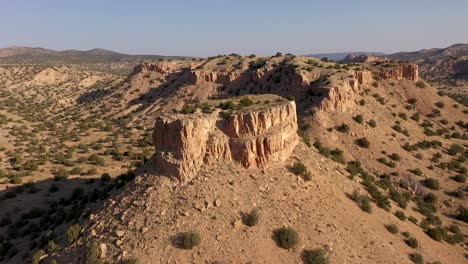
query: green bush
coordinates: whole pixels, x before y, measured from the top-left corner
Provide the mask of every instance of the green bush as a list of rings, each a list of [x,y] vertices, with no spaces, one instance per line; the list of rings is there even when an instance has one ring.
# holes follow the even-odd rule
[[[405,243],[412,248],[416,248],[420,245],[419,244],[416,238],[412,237],[411,237],[407,239],[405,239]]]
[[[468,208],[462,206],[459,210],[457,215],[456,217],[457,219],[465,222],[468,223]]]
[[[449,149],[448,152],[448,154],[453,156],[459,154],[457,153],[462,153],[464,150],[463,146],[461,146],[457,144],[452,144]]]
[[[417,264],[423,264],[424,262],[422,255],[418,253],[411,253],[409,256],[410,260],[414,263]]]
[[[253,100],[248,97],[245,97],[241,99],[239,103],[239,107],[241,108],[250,106],[254,104],[255,102]]]
[[[439,181],[437,179],[431,178],[426,178],[424,181],[425,186],[433,190],[438,190],[440,187]]]
[[[361,147],[366,148],[368,148],[370,144],[370,142],[366,139],[368,138],[363,137],[365,138],[360,138],[356,140],[356,144]]]
[[[87,249],[85,261],[86,264],[100,264],[101,262],[99,258],[99,253],[98,249],[96,245],[92,245],[87,248]]]
[[[398,210],[395,214],[396,217],[402,221],[405,221],[406,220],[406,216],[404,212],[399,210],[399,212]]]
[[[413,216],[409,216],[408,219],[409,221],[415,224],[416,224],[418,220],[416,220],[418,219]]]
[[[307,169],[305,165],[301,162],[295,162],[293,166],[292,167],[292,172],[297,175],[302,175],[306,173],[307,171]]]
[[[459,174],[453,177],[453,179],[457,182],[466,182],[466,176],[462,174]]]
[[[420,80],[416,82],[416,86],[419,88],[425,88],[426,86],[425,82]]]
[[[365,212],[370,213],[372,212],[372,208],[370,203],[370,199],[366,196],[365,195],[361,195],[358,190],[354,190],[351,199],[356,202],[361,209],[362,210]]]
[[[234,102],[232,100],[228,100],[228,101],[223,102],[219,104],[219,108],[223,109],[224,110],[234,110],[235,106]]]
[[[363,116],[361,115],[357,115],[353,117],[353,120],[358,123],[361,124],[362,124],[363,120]]]
[[[191,232],[186,232],[181,234],[180,237],[180,244],[183,249],[192,249],[199,245],[201,241],[201,235],[196,231],[189,231]]]
[[[252,227],[258,224],[258,223],[260,219],[260,213],[258,209],[253,209],[250,213],[246,214],[245,219],[244,217],[244,222],[247,226]]]
[[[370,119],[368,123],[370,127],[375,128],[377,125],[376,121],[374,119]]]
[[[350,129],[349,125],[348,125],[344,123],[337,128],[337,129],[339,132],[343,132],[344,133],[349,131]]]
[[[33,254],[31,262],[33,264],[39,264],[41,260],[41,257],[47,253],[43,250],[41,249],[37,251]]]
[[[187,104],[186,105],[185,104],[181,110],[181,113],[184,114],[192,114],[196,112],[197,108],[196,106]]]
[[[319,248],[321,249],[304,250],[302,253],[302,257],[301,255],[304,264],[328,264],[329,262],[328,254],[325,249]]]
[[[440,241],[443,239],[444,239],[446,233],[444,229],[441,227],[433,227],[435,228],[430,228],[426,230],[427,235],[432,238],[432,239],[436,241]]]
[[[444,108],[445,104],[441,101],[439,101],[434,104],[439,108]]]
[[[397,227],[395,224],[387,224],[389,225],[385,225],[385,227],[387,230],[389,232],[393,234],[397,234],[399,231],[398,225]]]
[[[277,243],[280,247],[287,249],[293,248],[299,241],[299,236],[297,232],[293,228],[289,227],[286,227],[275,230],[274,236]]]
[[[71,244],[73,243],[79,238],[82,227],[78,224],[73,224],[75,225],[70,226],[68,230],[67,231],[67,238],[69,243]]]

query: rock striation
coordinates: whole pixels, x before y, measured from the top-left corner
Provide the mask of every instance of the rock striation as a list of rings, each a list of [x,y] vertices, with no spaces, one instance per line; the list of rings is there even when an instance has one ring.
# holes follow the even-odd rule
[[[410,63],[406,63],[404,64],[400,64],[386,68],[387,67],[383,67],[377,70],[373,71],[373,74],[383,79],[391,79],[400,80],[404,78],[409,80],[415,82],[419,80],[419,74],[418,67],[416,64]]]
[[[228,117],[220,110],[216,110],[212,113],[196,113],[189,115],[180,114],[157,117],[153,135],[153,140],[155,148],[154,162],[158,170],[164,174],[178,177],[181,182],[186,182],[195,177],[202,166],[216,163],[233,161],[241,164],[244,168],[259,167],[266,167],[272,162],[280,162],[286,160],[290,155],[298,142],[296,107],[294,102],[282,101],[266,105],[250,107],[246,109],[235,111]]]

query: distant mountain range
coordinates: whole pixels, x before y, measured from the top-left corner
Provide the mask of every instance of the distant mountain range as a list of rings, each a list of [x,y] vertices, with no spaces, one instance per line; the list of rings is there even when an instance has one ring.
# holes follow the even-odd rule
[[[453,58],[456,58],[464,56],[468,56],[468,44],[456,44],[445,48],[441,48],[423,49],[419,51],[411,52],[400,52],[388,55],[385,56],[395,60],[408,61],[428,60]]]
[[[57,51],[43,48],[19,47],[15,46],[11,47],[0,49],[0,63],[43,63],[48,62],[79,63],[83,63],[87,62],[92,63],[101,62],[99,63],[120,62],[132,62],[144,60],[153,60],[166,57],[171,57],[173,56],[151,55],[133,55],[125,54],[103,49],[94,49],[86,51],[72,50]]]
[[[326,57],[326,58],[337,61],[342,60],[347,56],[351,54],[352,55],[361,55],[365,54],[379,56],[385,56],[386,54],[382,52],[340,52],[336,53],[321,53],[305,55],[309,57],[322,58]]]

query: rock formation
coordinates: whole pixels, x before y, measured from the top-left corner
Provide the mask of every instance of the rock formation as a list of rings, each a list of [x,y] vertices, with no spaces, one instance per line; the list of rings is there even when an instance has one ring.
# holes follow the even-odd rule
[[[400,80],[404,78],[415,82],[419,80],[419,76],[418,67],[416,64],[411,63],[407,63],[405,64],[400,64],[388,67],[381,67],[380,69],[373,71],[373,74],[383,79],[393,79]]]
[[[211,164],[222,162],[234,161],[246,168],[255,167],[266,167],[269,163],[283,161],[287,159],[298,142],[296,109],[295,102],[282,101],[265,105],[248,107],[244,110],[235,111],[228,117],[220,110],[216,110],[212,113],[197,113],[189,115],[178,114],[159,117],[156,122],[153,135],[155,150],[155,163],[158,169],[164,174],[178,177],[181,182],[186,182],[193,178],[204,164]]]

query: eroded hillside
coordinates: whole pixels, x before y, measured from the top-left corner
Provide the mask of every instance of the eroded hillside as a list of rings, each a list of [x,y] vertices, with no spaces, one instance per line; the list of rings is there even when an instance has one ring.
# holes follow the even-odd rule
[[[418,66],[410,63],[380,62],[344,64],[282,54],[271,57],[241,56],[233,54],[205,59],[175,60],[141,64],[124,80],[98,72],[89,73],[97,82],[79,86],[88,77],[66,78],[50,69],[31,69],[27,81],[13,73],[3,83],[1,100],[13,105],[2,108],[7,121],[1,127],[6,147],[3,152],[5,182],[43,181],[9,189],[0,204],[6,220],[0,231],[4,234],[3,259],[10,262],[29,259],[40,247],[47,251],[37,253],[48,261],[56,258],[61,263],[83,262],[90,256],[106,261],[137,259],[144,263],[202,262],[253,263],[285,263],[305,261],[304,251],[321,248],[332,263],[404,263],[421,256],[426,260],[447,263],[463,263],[466,252],[466,192],[465,107],[440,94],[419,76]],[[300,242],[289,250],[283,250],[274,230],[289,226],[298,232]],[[202,240],[194,250],[181,249],[179,236],[193,230]],[[49,84],[46,80],[64,80],[62,84],[49,90],[33,107],[24,107]],[[254,208],[261,215],[256,226],[250,228],[244,220]],[[37,209],[26,206],[22,196],[36,201]],[[35,153],[18,159],[13,153],[23,153],[26,148]],[[36,119],[28,120],[23,109],[37,113]],[[70,97],[66,104],[56,100],[62,92]],[[58,145],[51,145],[53,135],[61,135]],[[55,241],[57,249],[47,249],[48,241]],[[137,162],[148,158],[148,162],[142,167]],[[301,140],[297,146],[296,127]],[[56,146],[57,155],[48,146]],[[39,152],[47,158],[42,163]],[[17,96],[14,89],[25,92]]]

